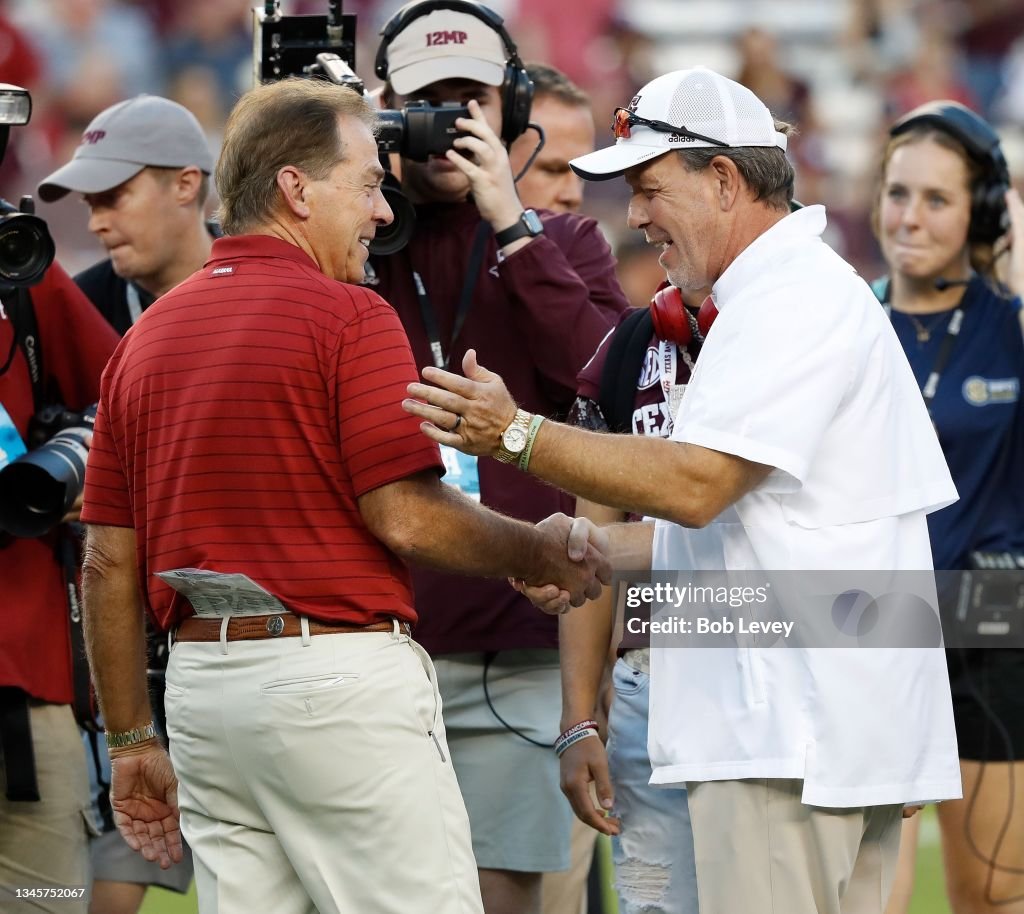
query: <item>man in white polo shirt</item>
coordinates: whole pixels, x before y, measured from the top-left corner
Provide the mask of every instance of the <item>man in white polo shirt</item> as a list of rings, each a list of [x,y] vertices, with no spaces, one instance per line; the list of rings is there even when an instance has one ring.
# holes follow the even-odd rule
[[[471,350],[462,364],[466,378],[429,368],[423,377],[439,387],[412,384],[406,409],[424,418],[428,437],[481,456],[518,450],[520,468],[589,500],[658,518],[657,523],[614,526],[600,531],[578,520],[574,545],[592,540],[618,567],[773,572],[908,574],[931,568],[926,516],[957,497],[917,386],[892,329],[864,281],[821,240],[826,215],[819,205],[789,213],[794,174],[784,155],[789,126],[777,122],[751,91],[703,67],[662,75],[613,116],[617,144],[573,161],[574,171],[592,181],[624,176],[632,191],[627,222],[662,249],[660,261],[673,284],[686,291],[710,286],[718,312],[676,416],[672,438],[599,435],[518,412],[498,376],[479,366]],[[688,786],[701,914],[882,914],[898,852],[900,815],[915,804],[961,796],[956,747],[943,652],[936,647],[823,650],[824,641],[793,649],[654,650],[649,734],[654,784]],[[551,608],[565,598],[553,588],[529,588],[530,598]]]

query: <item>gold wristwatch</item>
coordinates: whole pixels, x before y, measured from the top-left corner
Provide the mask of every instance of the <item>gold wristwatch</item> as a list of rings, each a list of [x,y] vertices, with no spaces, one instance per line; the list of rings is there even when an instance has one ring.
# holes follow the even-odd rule
[[[502,434],[499,444],[499,450],[495,457],[498,461],[509,464],[517,463],[526,447],[532,415],[524,410],[518,409],[512,422]]]

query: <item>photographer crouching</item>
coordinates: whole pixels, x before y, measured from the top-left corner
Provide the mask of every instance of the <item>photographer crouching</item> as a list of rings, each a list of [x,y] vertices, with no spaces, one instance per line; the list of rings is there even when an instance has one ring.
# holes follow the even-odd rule
[[[18,901],[31,910],[76,914],[87,911],[89,800],[86,767],[73,704],[88,705],[88,676],[80,650],[81,625],[76,592],[77,543],[62,521],[76,520],[88,440],[86,409],[98,399],[100,373],[117,343],[117,336],[53,258],[53,246],[44,225],[24,203],[19,212],[6,203],[0,223],[0,577],[3,635],[0,639],[0,909],[19,910]],[[0,85],[0,158],[10,125],[27,123],[31,108],[27,91]]]

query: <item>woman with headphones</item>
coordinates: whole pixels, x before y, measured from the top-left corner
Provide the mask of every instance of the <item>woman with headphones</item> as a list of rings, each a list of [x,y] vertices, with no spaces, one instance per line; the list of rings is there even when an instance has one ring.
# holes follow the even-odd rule
[[[994,129],[968,109],[953,102],[934,102],[913,110],[893,126],[883,157],[873,223],[890,274],[875,284],[920,385],[961,499],[928,518],[935,569],[982,568],[996,556],[1024,561],[1024,343],[1020,296],[1024,288],[1024,204],[1010,187],[1007,167]],[[947,651],[963,783],[963,799],[937,805],[948,894],[953,914],[1024,913],[1024,649],[1006,647],[994,636],[992,649],[952,647]],[[887,912],[904,912],[909,905],[920,816],[905,822],[899,874]],[[996,262],[1006,257],[1003,281],[996,277]],[[947,644],[959,640],[946,621]],[[1024,593],[1024,567],[1017,579]]]

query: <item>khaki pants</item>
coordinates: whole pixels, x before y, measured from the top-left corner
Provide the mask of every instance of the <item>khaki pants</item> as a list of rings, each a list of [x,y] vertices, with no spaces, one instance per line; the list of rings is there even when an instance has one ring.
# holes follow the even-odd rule
[[[836,809],[806,806],[801,801],[802,781],[795,779],[750,779],[687,783],[694,843],[700,914],[882,914],[891,889],[898,855],[902,805]]]
[[[0,910],[13,914],[47,912],[58,914],[85,914],[88,906],[89,866],[88,844],[90,805],[85,753],[70,706],[32,702],[30,716],[37,782],[41,799],[37,802],[7,801],[5,772],[0,756]],[[58,890],[82,890],[80,897],[32,898],[15,898],[12,893],[17,889],[48,888]]]
[[[193,852],[199,908],[205,914],[482,914],[479,884],[465,809],[450,761],[431,662],[421,647],[397,632],[327,634],[259,640],[218,643],[177,642],[170,653],[165,696],[171,757],[178,777],[182,831]]]

